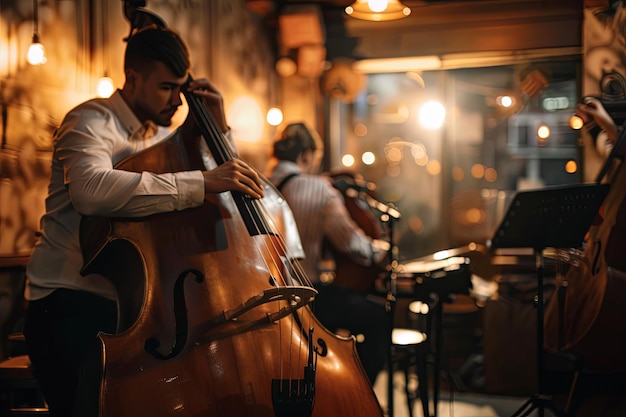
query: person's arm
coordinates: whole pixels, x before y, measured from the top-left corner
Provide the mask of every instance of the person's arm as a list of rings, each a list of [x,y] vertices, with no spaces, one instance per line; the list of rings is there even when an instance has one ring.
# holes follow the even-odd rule
[[[232,160],[211,170],[203,171],[198,170],[174,173],[156,174],[149,172],[133,172],[114,169],[114,161],[119,158],[120,153],[132,153],[123,149],[129,143],[116,137],[110,125],[116,123],[115,118],[109,113],[95,109],[84,110],[70,114],[59,131],[55,157],[61,161],[64,173],[64,180],[75,208],[80,214],[113,217],[135,217],[195,207],[202,204],[206,193],[216,193],[229,190],[239,191],[256,198],[262,195],[262,186],[255,170],[241,160]]]
[[[342,197],[338,191],[330,198],[329,198],[324,206],[323,221],[324,234],[335,248],[340,251],[349,254],[352,260],[364,266],[368,266],[375,262],[380,262],[384,256],[384,250],[382,245],[373,245],[373,240],[363,232],[352,218],[346,208]]]
[[[613,119],[599,100],[591,97],[586,99],[584,103],[579,104],[576,110],[576,114],[583,118],[586,122],[581,136],[585,161],[585,180],[590,181],[594,180],[612,149],[618,135],[618,129]],[[594,139],[588,130],[588,125],[593,125],[593,121],[601,129],[594,141]]]
[[[211,170],[203,173],[206,193],[214,193],[232,190],[242,192],[255,198],[260,198],[264,195],[260,177],[257,172],[245,162],[237,158],[233,158]],[[186,89],[202,99],[210,112],[213,120],[221,132],[226,143],[235,152],[236,146],[230,134],[230,130],[225,117],[223,98],[217,87],[204,77],[191,81]],[[200,135],[200,131],[196,125],[196,121],[190,116],[183,125],[184,130],[192,135]]]

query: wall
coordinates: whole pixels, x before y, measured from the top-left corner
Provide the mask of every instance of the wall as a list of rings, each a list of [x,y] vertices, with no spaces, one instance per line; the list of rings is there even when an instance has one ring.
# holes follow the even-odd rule
[[[122,58],[129,26],[122,12],[122,2],[105,0],[39,1],[38,32],[47,52],[47,62],[39,67],[26,64],[25,55],[33,33],[33,6],[30,0],[0,0],[0,174],[0,360],[11,353],[7,334],[20,329],[23,311],[22,294],[24,283],[23,269],[36,238],[47,192],[53,133],[67,111],[80,102],[95,96],[97,81],[105,73],[113,78],[116,88],[123,84]],[[262,171],[275,133],[264,121],[264,115],[275,93],[272,43],[255,15],[247,10],[242,0],[181,1],[171,0],[148,1],[148,7],[187,40],[191,51],[194,77],[209,77],[222,91],[229,121],[241,155]],[[176,123],[183,121],[187,113],[183,109],[177,114]]]
[[[95,96],[97,80],[106,72],[120,88],[123,82],[122,57],[129,25],[123,14],[123,3],[103,0],[63,2],[39,2],[38,31],[47,53],[47,62],[40,66],[31,66],[24,60],[33,32],[33,5],[31,1],[0,0],[0,112],[2,145],[0,151],[0,255],[28,253],[36,238],[39,218],[44,208],[53,132],[69,109],[80,102]],[[248,10],[243,0],[184,1],[157,0],[147,2],[147,8],[155,13],[187,40],[192,54],[192,75],[209,77],[222,91],[231,127],[241,155],[260,169],[264,169],[275,132],[264,121],[264,114],[275,95],[274,62],[272,42],[255,15]],[[177,116],[176,123],[184,121],[185,113],[182,109]]]

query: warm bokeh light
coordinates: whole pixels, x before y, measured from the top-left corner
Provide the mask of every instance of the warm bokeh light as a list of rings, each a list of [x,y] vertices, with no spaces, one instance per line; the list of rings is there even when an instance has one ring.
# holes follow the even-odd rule
[[[550,136],[550,128],[546,125],[542,125],[538,127],[537,131],[537,135],[538,139],[543,140],[545,140],[549,138]]]
[[[577,165],[576,161],[572,160],[570,160],[566,162],[565,167],[565,171],[570,174],[576,173],[577,171]]]
[[[350,167],[354,166],[355,162],[355,159],[353,155],[349,154],[345,154],[341,159],[342,165],[346,167]]]
[[[484,173],[484,177],[486,181],[491,182],[495,182],[497,179],[497,171],[493,168],[487,168]]]
[[[403,157],[403,153],[401,149],[398,147],[394,146],[389,148],[386,152],[386,157],[388,161],[388,162],[396,164],[400,162],[401,161]]]
[[[100,78],[98,82],[97,89],[97,95],[103,98],[107,98],[111,96],[115,90],[113,80],[109,77],[104,77]]]
[[[506,108],[511,108],[514,103],[514,98],[508,95],[504,95],[502,96],[498,96],[496,99],[496,103],[500,106]]]
[[[439,161],[435,160],[431,160],[426,166],[426,169],[428,173],[434,176],[434,175],[438,175],[441,171],[441,165]]]
[[[292,59],[288,57],[282,57],[278,59],[275,65],[276,72],[283,77],[289,77],[293,75],[297,72],[297,66],[296,62]]]
[[[469,224],[478,224],[482,222],[484,214],[484,212],[478,208],[471,208],[466,211],[466,219]]]
[[[415,159],[419,159],[425,157],[426,155],[426,150],[424,145],[420,143],[416,144],[411,147],[411,154]]]
[[[414,301],[410,303],[408,309],[412,312],[416,314],[421,314],[425,315],[429,313],[430,309],[428,303],[421,301]]]
[[[424,154],[420,157],[416,157],[415,160],[414,158],[416,165],[421,166],[425,166],[428,164],[429,160],[429,159],[428,155]]]
[[[442,126],[445,119],[446,113],[445,109],[443,105],[437,101],[428,101],[421,106],[419,110],[418,115],[419,124],[423,127],[430,130],[438,129]]]
[[[478,179],[483,177],[485,173],[485,167],[481,164],[474,164],[471,168],[471,174],[473,177]]]
[[[367,165],[371,165],[375,163],[376,158],[373,152],[368,151],[363,153],[361,159],[363,163]]]
[[[344,9],[346,14],[354,18],[372,21],[383,21],[400,19],[409,16],[411,12],[410,8],[405,6],[398,0],[357,0]]]
[[[368,0],[367,2],[369,7],[371,11],[376,12],[381,12],[385,10],[387,8],[388,4],[388,0]]]
[[[278,108],[277,107],[273,107],[268,110],[268,111],[266,115],[266,120],[269,125],[273,126],[277,126],[281,124],[283,120],[283,115],[282,111]]]
[[[573,115],[569,120],[569,124],[572,129],[579,130],[584,126],[584,122],[582,118],[581,117],[577,115]]]
[[[409,217],[409,227],[414,234],[419,234],[423,232],[424,230],[424,224],[422,220],[419,216],[414,216]]]
[[[41,43],[33,41],[30,45],[27,52],[27,62],[32,65],[37,65],[46,64],[47,60],[45,53],[45,48]]]
[[[261,141],[263,133],[264,116],[258,103],[252,97],[246,96],[241,96],[233,101],[227,112],[227,119],[231,128],[234,139],[250,143],[256,143]]]
[[[357,123],[354,127],[354,132],[356,136],[363,137],[367,134],[368,130],[366,125],[363,123]]]

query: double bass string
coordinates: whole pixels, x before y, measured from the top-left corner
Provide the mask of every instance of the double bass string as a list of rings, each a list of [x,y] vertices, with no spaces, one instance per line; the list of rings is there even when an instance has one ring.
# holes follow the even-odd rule
[[[287,258],[287,265],[283,264],[281,260],[275,258],[274,254],[289,254],[287,244],[282,235],[275,233],[278,229],[266,207],[259,201],[244,197],[246,202],[243,206],[253,220],[256,231],[259,235],[264,231],[272,231],[273,238],[269,239],[271,247],[266,243],[261,247],[257,244],[260,252],[262,250],[271,257],[274,269],[278,273],[285,286],[290,285],[294,277],[301,286],[312,286],[302,267],[299,262],[291,262]],[[201,98],[184,90],[184,95],[200,129],[217,163],[221,164],[237,156],[229,145],[223,134]],[[300,353],[303,349],[303,337],[299,337],[299,344],[297,349]],[[297,370],[301,367],[301,355],[297,355]],[[284,374],[284,361],[280,361],[281,368],[280,373],[282,378]],[[290,323],[292,336],[294,334],[293,329],[296,324],[293,318]],[[289,363],[293,362],[293,348],[289,352]],[[276,288],[280,286],[278,279],[272,279],[273,283]],[[282,343],[279,343],[280,351],[278,356],[283,358]],[[263,260],[267,269],[271,270],[264,255]],[[282,341],[282,329],[279,325],[279,337]],[[280,300],[277,300],[277,310],[280,310]],[[293,336],[289,341],[293,347]],[[209,144],[209,138],[216,139]],[[290,276],[292,270],[295,277]],[[187,82],[192,80],[190,75]],[[294,379],[290,374],[289,379]],[[294,368],[290,365],[289,370]]]

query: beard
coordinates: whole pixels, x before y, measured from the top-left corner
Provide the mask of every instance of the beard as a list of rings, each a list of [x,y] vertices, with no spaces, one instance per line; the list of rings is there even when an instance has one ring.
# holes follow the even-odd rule
[[[142,104],[138,104],[136,107],[137,115],[140,120],[150,120],[159,126],[168,127],[172,125],[172,119],[177,110],[177,107],[172,108],[168,108],[164,110],[159,111],[155,111],[151,108]]]

